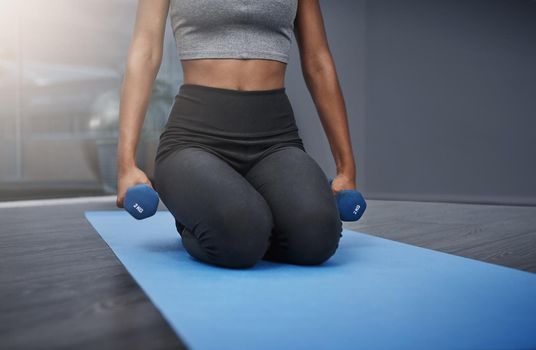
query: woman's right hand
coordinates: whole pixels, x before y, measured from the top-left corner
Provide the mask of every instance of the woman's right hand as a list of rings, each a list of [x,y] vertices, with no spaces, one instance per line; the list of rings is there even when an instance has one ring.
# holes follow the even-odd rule
[[[154,189],[149,179],[143,171],[136,166],[133,166],[129,168],[118,172],[118,190],[116,202],[116,206],[119,208],[123,208],[124,200],[125,195],[128,188],[135,185],[140,184],[146,184]]]

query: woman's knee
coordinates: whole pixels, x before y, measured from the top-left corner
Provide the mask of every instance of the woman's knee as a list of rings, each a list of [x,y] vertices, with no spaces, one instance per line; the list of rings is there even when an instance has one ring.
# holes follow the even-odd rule
[[[273,226],[273,220],[272,215],[268,206],[265,202],[252,200],[241,203],[229,203],[229,205],[214,212],[206,219],[204,237],[200,237],[200,243],[206,245],[215,264],[222,266],[234,268],[244,268],[254,266],[263,256],[269,246],[271,233]]]
[[[300,211],[292,223],[288,225],[286,234],[288,241],[288,247],[287,260],[292,263],[303,265],[317,265],[323,263],[333,256],[338,247],[341,235],[342,227],[342,223],[337,215],[333,211],[328,208],[313,208],[309,210],[305,209]]]
[[[182,217],[181,223],[189,228],[198,241],[200,246],[213,263],[231,267],[242,267],[251,266],[261,257],[268,246],[273,222],[271,211],[263,197],[227,164],[215,156],[202,150],[191,148],[187,148],[171,154],[159,164],[155,170],[158,187],[161,193],[161,199],[177,218]]]

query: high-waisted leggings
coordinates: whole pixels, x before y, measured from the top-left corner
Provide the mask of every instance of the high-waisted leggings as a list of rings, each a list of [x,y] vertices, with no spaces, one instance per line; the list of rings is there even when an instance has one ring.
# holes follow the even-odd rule
[[[162,201],[173,216],[185,250],[193,257],[204,263],[231,268],[253,267],[261,258],[270,261],[301,265],[316,265],[327,261],[337,250],[342,232],[342,223],[338,214],[337,205],[326,176],[318,164],[305,150],[296,125],[292,108],[284,87],[270,90],[237,90],[190,84],[181,84],[159,143],[155,160],[154,185]]]

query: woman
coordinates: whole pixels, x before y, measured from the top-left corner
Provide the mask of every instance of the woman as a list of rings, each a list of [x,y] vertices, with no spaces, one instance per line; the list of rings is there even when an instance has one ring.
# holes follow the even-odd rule
[[[332,256],[338,247],[342,229],[334,195],[339,189],[356,189],[356,173],[343,97],[326,39],[320,7],[316,0],[140,0],[121,94],[117,206],[122,208],[126,188],[139,183],[152,184],[135,163],[135,150],[155,77],[160,67],[166,19],[169,13],[184,77],[159,143],[155,161],[154,188],[173,216],[185,250],[199,261],[228,268],[252,267],[259,259],[301,265],[321,264]],[[285,89],[284,80],[293,31],[299,47],[302,72],[324,127],[337,167],[337,174],[331,186],[321,168],[304,148]]]

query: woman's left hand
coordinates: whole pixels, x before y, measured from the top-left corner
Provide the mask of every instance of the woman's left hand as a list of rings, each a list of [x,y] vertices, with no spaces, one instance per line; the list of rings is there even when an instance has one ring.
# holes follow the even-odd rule
[[[342,173],[339,173],[333,180],[331,184],[331,188],[334,195],[339,191],[344,190],[356,190],[357,187],[355,178],[346,175]]]

